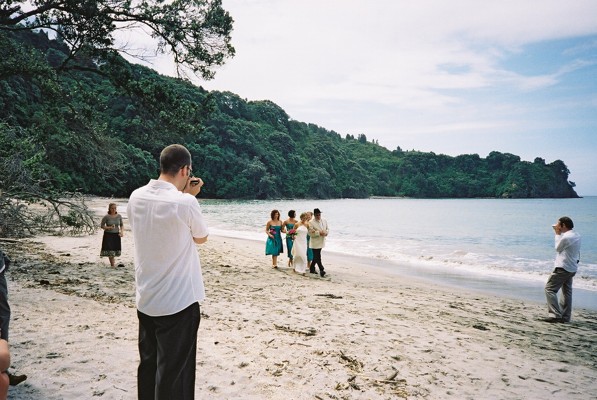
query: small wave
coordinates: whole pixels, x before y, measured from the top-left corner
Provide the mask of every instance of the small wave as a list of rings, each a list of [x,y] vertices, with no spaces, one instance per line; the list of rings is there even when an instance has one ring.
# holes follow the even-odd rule
[[[514,255],[501,255],[477,253],[460,249],[446,251],[445,246],[435,246],[414,241],[403,240],[399,242],[382,244],[378,241],[367,238],[352,238],[348,239],[329,238],[326,244],[326,250],[348,255],[368,257],[375,260],[388,261],[401,265],[405,264],[412,268],[429,268],[441,271],[453,273],[474,274],[480,276],[535,282],[546,281],[553,268],[553,259],[541,259],[526,258]],[[580,268],[574,283],[575,288],[597,291],[597,264],[583,264]],[[258,229],[236,230],[226,229],[221,225],[210,228],[211,232],[216,235],[265,242],[265,233]]]

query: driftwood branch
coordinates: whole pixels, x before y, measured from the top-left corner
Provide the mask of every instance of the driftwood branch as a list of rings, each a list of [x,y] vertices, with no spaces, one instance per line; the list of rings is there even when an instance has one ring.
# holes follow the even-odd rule
[[[274,324],[276,325],[274,325],[276,329],[292,333],[300,334],[306,336],[315,336],[317,331],[313,328],[309,328],[306,330],[300,330],[291,328],[287,326],[283,326]]]
[[[0,234],[5,237],[27,237],[42,233],[53,233],[77,235],[95,233],[96,227],[93,211],[88,208],[82,195],[75,193],[65,194],[60,198],[34,193],[19,192],[15,193],[0,192]]]
[[[315,296],[326,297],[332,299],[340,299],[344,298],[342,296],[338,296],[333,294],[329,294],[329,293],[327,294],[315,294]]]

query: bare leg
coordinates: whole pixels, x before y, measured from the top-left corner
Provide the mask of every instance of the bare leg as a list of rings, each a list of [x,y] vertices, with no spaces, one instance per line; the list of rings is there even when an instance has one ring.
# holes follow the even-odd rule
[[[110,263],[111,267],[115,267],[115,258],[112,256],[107,257],[109,258]]]
[[[0,399],[7,399],[9,384],[9,378],[6,372],[2,372],[1,374],[0,372]]]

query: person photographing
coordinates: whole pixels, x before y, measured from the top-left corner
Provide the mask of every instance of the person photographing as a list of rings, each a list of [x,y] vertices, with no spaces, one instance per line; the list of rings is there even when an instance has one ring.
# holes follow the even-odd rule
[[[160,174],[158,179],[153,179],[146,185],[135,190],[129,198],[127,213],[133,236],[135,248],[135,271],[137,312],[139,323],[139,335],[138,344],[140,359],[137,376],[138,396],[139,400],[173,399],[194,400],[196,366],[197,336],[200,320],[200,303],[205,297],[205,292],[199,254],[195,245],[206,243],[208,236],[208,227],[202,215],[200,205],[195,197],[200,193],[203,181],[192,176],[191,154],[183,145],[170,145],[163,149],[160,155]]]
[[[572,290],[573,278],[577,271],[580,258],[581,238],[579,234],[573,230],[574,224],[572,220],[568,217],[562,217],[558,219],[557,223],[552,226],[555,234],[555,243],[556,257],[554,263],[554,269],[549,278],[545,287],[545,291],[549,312],[555,316],[545,320],[546,322],[561,323],[567,323],[571,321],[572,301]],[[558,292],[561,288],[562,293],[558,301]]]

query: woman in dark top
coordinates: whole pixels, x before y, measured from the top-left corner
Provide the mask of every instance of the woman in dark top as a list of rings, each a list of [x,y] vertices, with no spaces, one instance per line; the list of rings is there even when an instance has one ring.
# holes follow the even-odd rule
[[[117,207],[115,203],[110,203],[107,214],[102,218],[100,226],[104,231],[100,256],[103,257],[108,257],[111,267],[115,268],[115,257],[121,256],[121,239],[124,230],[123,225],[123,221],[121,215],[117,213]],[[124,266],[122,263],[117,266]]]

